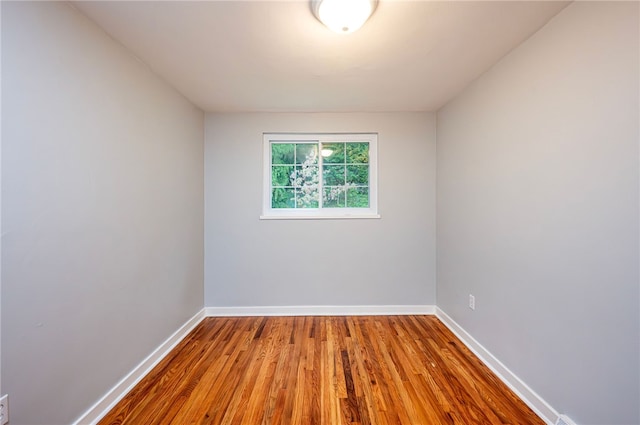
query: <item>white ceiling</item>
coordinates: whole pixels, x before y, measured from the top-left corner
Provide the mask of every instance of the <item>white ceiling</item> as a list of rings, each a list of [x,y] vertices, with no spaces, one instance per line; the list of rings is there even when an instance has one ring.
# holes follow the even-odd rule
[[[435,111],[510,51],[539,29],[569,3],[549,1],[415,1],[381,0],[375,13],[360,31],[347,35],[333,33],[313,18],[308,1],[237,0],[233,1],[85,1],[72,3],[136,55],[156,73],[205,111],[290,111],[294,112],[355,111]]]

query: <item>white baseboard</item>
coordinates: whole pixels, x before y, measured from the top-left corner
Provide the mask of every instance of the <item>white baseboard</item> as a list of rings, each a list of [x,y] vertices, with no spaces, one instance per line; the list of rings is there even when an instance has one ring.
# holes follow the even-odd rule
[[[138,365],[80,417],[73,425],[91,425],[95,424],[103,417],[145,376],[192,330],[200,323],[205,316],[205,310],[203,309],[196,314],[168,338],[145,359]]]
[[[239,307],[205,307],[205,316],[216,317],[243,316],[344,316],[367,315],[431,315],[435,314],[436,307],[433,305],[382,305],[378,306],[261,306]]]
[[[494,373],[515,393],[542,419],[549,425],[555,424],[559,416],[558,412],[528,386],[467,332],[441,309],[436,307],[436,316]]]

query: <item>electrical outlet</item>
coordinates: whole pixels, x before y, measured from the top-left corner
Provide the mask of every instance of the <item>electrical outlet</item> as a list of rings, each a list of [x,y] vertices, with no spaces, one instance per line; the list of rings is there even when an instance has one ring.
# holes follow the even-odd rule
[[[5,395],[0,398],[0,425],[4,425],[8,423],[9,421],[9,412],[8,395]]]
[[[475,310],[475,297],[473,295],[469,294],[469,307],[470,309]]]

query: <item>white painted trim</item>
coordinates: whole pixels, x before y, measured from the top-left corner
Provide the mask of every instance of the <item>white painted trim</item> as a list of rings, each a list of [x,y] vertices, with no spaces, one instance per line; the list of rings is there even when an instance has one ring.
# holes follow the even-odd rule
[[[541,397],[529,387],[516,375],[511,371],[501,362],[440,308],[436,307],[436,316],[500,379],[543,420],[550,425],[554,425],[559,417],[559,413],[554,409]]]
[[[351,214],[347,213],[342,215],[278,215],[261,215],[260,220],[309,220],[321,219],[325,220],[340,219],[379,219],[382,217],[378,214]]]
[[[433,305],[382,305],[378,306],[256,306],[234,307],[205,307],[205,316],[216,317],[243,316],[339,316],[344,315],[348,316],[357,315],[434,315],[436,307]]]
[[[181,341],[205,318],[205,310],[203,309],[190,319],[175,332],[130,372],[77,420],[73,425],[94,425],[101,419],[139,382]]]

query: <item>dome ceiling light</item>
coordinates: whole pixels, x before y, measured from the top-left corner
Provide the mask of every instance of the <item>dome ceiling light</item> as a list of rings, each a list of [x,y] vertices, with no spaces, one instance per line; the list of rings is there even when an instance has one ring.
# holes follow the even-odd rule
[[[357,30],[366,22],[376,9],[378,0],[311,0],[311,6],[314,16],[327,27],[335,32],[343,34],[351,33]]]

